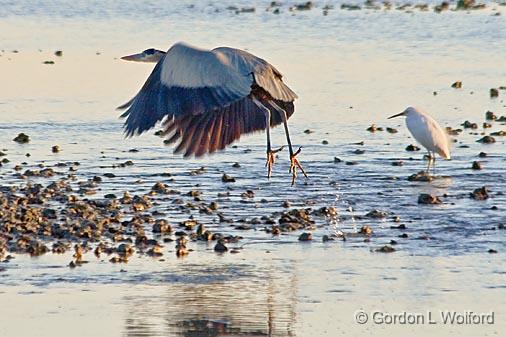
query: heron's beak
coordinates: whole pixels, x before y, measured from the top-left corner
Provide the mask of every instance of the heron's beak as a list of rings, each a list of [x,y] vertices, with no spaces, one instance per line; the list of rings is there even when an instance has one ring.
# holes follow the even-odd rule
[[[403,112],[396,114],[392,116],[388,117],[388,119],[390,119],[401,116],[406,116],[406,112],[404,110]]]
[[[137,53],[139,54],[134,54],[121,57],[122,60],[131,61],[142,62],[146,62],[146,55],[143,53]]]

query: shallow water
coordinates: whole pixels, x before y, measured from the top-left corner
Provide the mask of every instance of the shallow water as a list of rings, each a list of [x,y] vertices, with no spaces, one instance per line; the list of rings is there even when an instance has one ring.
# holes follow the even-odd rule
[[[462,12],[348,11],[339,9],[340,2],[324,17],[321,2],[312,11],[290,12],[286,3],[278,16],[265,10],[269,2],[258,3],[255,13],[234,14],[227,6],[249,7],[246,1],[211,3],[170,2],[166,4],[129,2],[87,4],[62,1],[34,5],[28,1],[4,2],[0,8],[0,71],[4,81],[0,87],[0,148],[11,162],[0,168],[2,186],[19,184],[12,167],[26,161],[26,168],[72,161],[81,162],[76,175],[80,181],[112,171],[116,178],[105,178],[94,198],[127,190],[136,195],[148,192],[156,181],[164,181],[187,201],[193,199],[183,195],[192,189],[201,189],[204,204],[217,199],[222,213],[236,222],[221,224],[215,216],[180,208],[170,196],[157,196],[155,208],[174,224],[193,215],[213,231],[245,237],[236,244],[239,254],[217,255],[207,243],[189,242],[193,251],[185,259],[176,259],[173,242],[165,244],[163,260],[137,255],[126,265],[114,265],[89,253],[84,256],[90,263],[72,270],[67,267],[72,254],[31,257],[19,255],[8,263],[0,263],[0,302],[13,305],[0,305],[0,336],[52,335],[163,336],[270,335],[274,336],[373,335],[429,334],[498,335],[506,326],[505,231],[496,228],[506,224],[506,188],[504,136],[489,146],[475,142],[485,133],[506,129],[505,123],[494,122],[492,129],[481,129],[487,109],[506,116],[503,89],[497,99],[489,99],[489,88],[505,85],[506,19],[492,14],[505,8],[493,2],[483,11]],[[281,152],[270,181],[265,178],[265,134],[246,135],[234,147],[208,158],[185,160],[173,155],[152,133],[124,140],[115,108],[136,93],[153,66],[121,62],[118,57],[150,47],[165,49],[178,40],[206,47],[225,45],[248,49],[275,64],[300,97],[290,124],[293,142],[304,147],[300,158],[311,179],[299,178],[296,187],[289,187],[287,151]],[[402,120],[385,119],[409,105],[422,106],[443,125],[457,128],[465,119],[479,124],[478,130],[462,132],[453,146],[451,161],[438,160],[433,183],[409,182],[406,177],[426,167],[422,152],[405,152],[404,147],[413,142]],[[234,229],[240,219],[249,220],[285,210],[281,204],[287,199],[293,208],[333,206],[339,211],[336,220],[317,216],[313,243],[298,243],[299,232],[272,237],[261,222],[247,231]],[[495,325],[414,325],[356,324],[354,314],[358,310],[439,314],[439,310],[495,312]],[[355,232],[366,224],[375,232],[367,243],[362,236],[322,243],[322,237],[340,231]],[[426,206],[416,203],[420,192],[441,196],[444,204]],[[485,201],[470,200],[469,193],[485,184],[492,197]],[[397,134],[365,131],[371,123],[398,128]],[[21,131],[31,135],[32,142],[23,146],[10,141]],[[387,254],[372,252],[395,239],[397,252]],[[383,220],[363,216],[375,208],[389,213]],[[285,144],[282,129],[273,130],[274,145]],[[399,216],[407,230],[393,229],[393,216]],[[220,182],[224,172],[238,179],[233,185]],[[470,169],[473,160],[483,162],[484,170],[474,171]],[[256,192],[253,199],[244,199],[239,195],[248,189]],[[190,171],[205,165],[207,172],[191,176]],[[455,80],[463,80],[463,89],[449,88]],[[51,145],[60,144],[62,153],[51,154]],[[130,159],[134,166],[111,168]],[[57,48],[63,50],[63,58],[52,55]],[[391,166],[395,160],[404,160],[404,166]],[[218,198],[216,193],[227,191],[231,196]],[[482,151],[489,153],[485,159],[476,156]],[[241,168],[232,168],[233,162],[241,162]],[[56,168],[63,176],[68,168]],[[53,59],[54,66],[41,63]],[[171,180],[161,175],[171,173]]]

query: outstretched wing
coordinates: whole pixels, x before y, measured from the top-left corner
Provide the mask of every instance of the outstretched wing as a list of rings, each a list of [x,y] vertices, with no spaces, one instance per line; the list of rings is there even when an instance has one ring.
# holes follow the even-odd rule
[[[169,135],[166,143],[180,142],[175,149],[177,153],[184,152],[185,156],[194,155],[198,156],[223,149],[244,134],[265,129],[267,125],[265,114],[249,97],[254,87],[259,88],[271,99],[287,111],[287,117],[291,116],[294,110],[293,102],[297,96],[290,88],[283,83],[281,74],[274,67],[264,60],[242,50],[222,47],[210,51],[198,49],[179,43],[172,47],[158,63],[141,90],[130,102],[123,105],[127,110],[121,117],[126,117],[125,130],[128,136],[141,133],[153,127],[159,121],[165,119],[165,133]],[[281,118],[274,112],[271,118],[271,126],[281,123]]]
[[[221,108],[245,97],[249,94],[251,85],[253,80],[251,74],[238,72],[228,61],[223,54],[198,49],[179,43],[171,47],[166,54],[157,64],[142,88],[136,96],[122,107],[129,109],[120,117],[127,117],[125,124],[125,131],[128,136],[141,133],[155,126],[157,122],[165,118],[180,117],[184,115],[195,115]]]

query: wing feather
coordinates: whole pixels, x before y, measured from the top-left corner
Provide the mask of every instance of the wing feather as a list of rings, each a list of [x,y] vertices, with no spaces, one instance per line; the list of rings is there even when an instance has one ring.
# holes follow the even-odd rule
[[[244,74],[253,74],[256,83],[270,94],[274,99],[289,102],[294,101],[298,96],[283,82],[281,73],[273,66],[263,59],[245,51],[237,49],[225,47],[214,48],[212,52],[220,53],[226,55],[230,63],[240,72]]]
[[[267,127],[264,112],[257,107],[250,98],[246,98],[242,100],[234,103],[227,107],[209,112],[203,115],[187,115],[173,121],[176,125],[168,124],[167,128],[175,129],[176,131],[166,143],[173,142],[180,139],[180,143],[176,147],[174,153],[184,152],[185,157],[194,155],[199,157],[207,153],[212,153],[218,150],[222,150],[236,140],[240,139],[241,135],[263,130]],[[275,101],[286,110],[289,118],[294,111],[294,106],[292,102],[287,103],[280,101]],[[271,127],[282,123],[281,118],[274,113],[271,118]]]

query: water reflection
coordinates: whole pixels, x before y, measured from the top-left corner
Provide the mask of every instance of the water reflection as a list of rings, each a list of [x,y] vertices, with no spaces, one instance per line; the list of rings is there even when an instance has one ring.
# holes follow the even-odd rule
[[[207,267],[188,272],[200,274],[201,272],[212,273],[223,280],[192,284],[176,283],[160,286],[160,297],[144,296],[125,297],[126,307],[126,316],[124,324],[124,336],[132,337],[161,335],[170,336],[293,336],[296,317],[296,300],[297,278],[295,270],[287,274],[273,267],[267,270],[254,269],[254,275],[224,277],[218,274],[222,269],[211,270]]]

